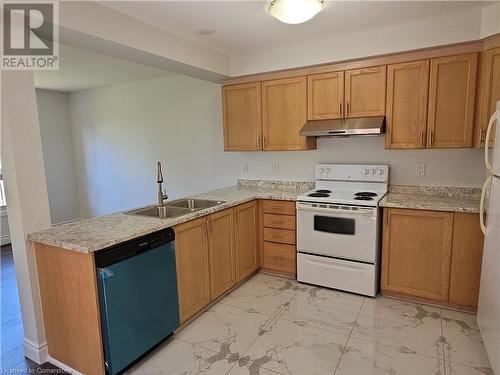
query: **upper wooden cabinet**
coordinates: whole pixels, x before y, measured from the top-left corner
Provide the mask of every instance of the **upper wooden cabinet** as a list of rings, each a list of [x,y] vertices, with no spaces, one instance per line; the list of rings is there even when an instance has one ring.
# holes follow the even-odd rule
[[[224,125],[224,149],[227,151],[232,151],[261,150],[261,134],[262,130],[261,115],[261,87],[260,83],[245,84],[228,86],[222,88],[223,123]]]
[[[385,115],[386,76],[386,66],[379,66],[379,67],[350,70],[345,71],[345,117],[362,117],[381,116]]]
[[[235,250],[236,272],[236,281],[238,282],[248,276],[259,267],[258,252],[258,218],[257,214],[258,210],[256,201],[252,201],[238,206],[234,208],[235,220]]]
[[[229,209],[212,214],[208,218],[208,232],[209,254],[210,276],[210,288],[211,300],[214,300],[235,285],[234,232],[234,226],[233,209]]]
[[[408,149],[425,148],[427,121],[428,93],[429,74],[429,60],[389,65],[388,68],[387,86],[386,131],[386,148],[399,149]]]
[[[484,146],[487,127],[489,120],[496,108],[496,102],[500,100],[500,47],[488,50],[481,54],[480,74],[479,83],[478,100],[476,118],[477,123],[476,130],[475,144],[478,148]],[[489,139],[493,140],[493,136]]]
[[[427,148],[450,148],[471,147],[473,139],[474,117],[474,110],[476,90],[477,67],[478,53],[467,54],[431,59],[429,95]]]
[[[210,303],[209,268],[209,254],[207,236],[207,223],[206,218],[201,218],[176,226],[174,229],[176,237],[176,265],[179,300],[180,318],[182,323],[186,321],[197,313]]]
[[[383,237],[383,252],[381,286],[382,291],[391,291],[441,301],[447,301],[449,293],[450,265],[452,247],[453,213],[405,209],[385,209],[385,217]]]
[[[304,150],[316,148],[316,143],[315,138],[299,136],[299,131],[304,125],[307,119],[307,80],[305,76],[296,78],[267,81],[262,83],[262,112],[263,150]]]
[[[308,76],[308,119],[312,120],[333,119],[342,118],[343,114],[344,90],[344,72],[335,72],[329,73]]]

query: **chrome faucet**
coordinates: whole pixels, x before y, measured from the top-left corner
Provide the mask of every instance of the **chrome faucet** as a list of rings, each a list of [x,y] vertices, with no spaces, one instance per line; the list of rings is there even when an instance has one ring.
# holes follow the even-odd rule
[[[157,205],[160,206],[164,205],[164,201],[168,199],[168,196],[166,192],[166,188],[163,192],[162,182],[163,184],[163,178],[162,171],[161,162],[157,162],[157,180],[158,186],[157,201]]]

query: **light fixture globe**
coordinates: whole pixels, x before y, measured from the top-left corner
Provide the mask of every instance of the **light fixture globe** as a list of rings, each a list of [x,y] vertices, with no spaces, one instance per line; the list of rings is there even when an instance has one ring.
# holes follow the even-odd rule
[[[325,0],[274,0],[269,4],[268,13],[282,22],[289,24],[297,24],[305,22],[312,18],[323,9]]]

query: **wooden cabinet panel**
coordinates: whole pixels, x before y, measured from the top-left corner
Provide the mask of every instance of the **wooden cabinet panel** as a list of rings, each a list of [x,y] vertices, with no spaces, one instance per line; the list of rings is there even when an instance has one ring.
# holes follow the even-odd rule
[[[308,119],[310,120],[333,119],[342,118],[343,112],[344,86],[344,72],[335,72],[329,73],[308,76]]]
[[[262,82],[262,112],[263,146],[263,150],[304,150],[311,149],[316,147],[316,140],[312,137],[305,137],[299,136],[299,131],[304,125],[307,119],[307,82],[306,77],[300,77],[296,78]]]
[[[386,120],[387,124],[386,137],[386,148],[398,149],[417,148],[425,148],[425,140],[427,121],[429,66],[429,60],[389,65],[388,67]]]
[[[479,223],[479,216],[476,214],[464,213],[454,213],[453,250],[451,264],[450,286],[449,303],[462,306],[472,309],[476,308],[478,302],[484,237],[481,231]]]
[[[207,236],[207,223],[206,218],[200,218],[174,227],[176,238],[176,264],[180,314],[181,322],[185,322],[209,304],[210,300],[209,265],[209,254]]]
[[[349,70],[345,72],[345,100],[346,106],[345,113],[345,117],[362,117],[381,116],[385,115],[386,75],[386,66],[379,66],[379,67]]]
[[[403,209],[385,209],[383,244],[382,277],[382,290],[412,295],[440,301],[447,301],[449,293],[450,266],[452,247],[453,213],[444,212]]]
[[[264,213],[263,216],[263,223],[264,227],[270,228],[274,228],[291,230],[295,231],[296,227],[295,216],[281,215],[272,214]]]
[[[277,242],[286,244],[295,245],[296,241],[296,234],[295,230],[290,230],[271,228],[263,228],[263,235],[264,241]]]
[[[429,99],[427,148],[450,148],[471,147],[473,138],[473,121],[476,89],[477,63],[478,57],[477,53],[431,59]]]
[[[266,213],[276,214],[283,215],[296,215],[296,209],[295,202],[291,201],[266,200],[262,201],[263,207],[263,212]]]
[[[224,150],[229,151],[259,150],[262,148],[261,141],[262,122],[261,117],[261,83],[246,84],[227,86],[222,88],[223,121],[224,127]]]
[[[214,300],[235,285],[234,235],[234,218],[232,209],[228,209],[211,215],[208,219],[209,237],[208,235],[209,246],[210,282],[210,288],[211,300]]]
[[[235,250],[236,272],[236,281],[238,282],[246,277],[256,270],[259,266],[258,257],[257,208],[257,201],[253,201],[238,206],[234,208],[235,220]]]
[[[280,273],[284,273],[289,275],[294,276],[296,272],[296,247],[291,245],[267,242],[264,242],[264,250],[263,267],[267,270],[276,272]]]
[[[93,254],[86,254],[42,244],[35,243],[35,250],[37,270],[45,331],[49,356],[71,367],[81,373],[101,375],[105,375],[103,347],[101,333],[96,269]]]
[[[496,102],[500,100],[500,47],[488,50],[481,54],[480,75],[479,84],[477,112],[476,138],[475,142],[476,146],[480,147],[484,146],[484,142],[488,123],[496,108]],[[494,140],[494,133],[490,139]]]

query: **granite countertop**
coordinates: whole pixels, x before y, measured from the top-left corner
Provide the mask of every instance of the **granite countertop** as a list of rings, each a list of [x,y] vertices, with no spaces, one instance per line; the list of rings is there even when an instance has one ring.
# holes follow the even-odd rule
[[[314,183],[308,182],[298,182],[247,180],[239,180],[237,185],[187,197],[192,197],[224,201],[225,203],[178,217],[166,219],[126,214],[122,212],[95,218],[77,220],[69,223],[54,226],[49,229],[28,234],[27,239],[31,241],[84,253],[91,253],[163,229],[167,228],[256,199],[296,200],[298,195],[314,187]]]
[[[391,208],[402,208],[458,212],[475,213],[479,212],[481,189],[477,188],[432,187],[420,186],[410,186],[394,185],[390,187],[389,193],[380,201],[380,206]]]

